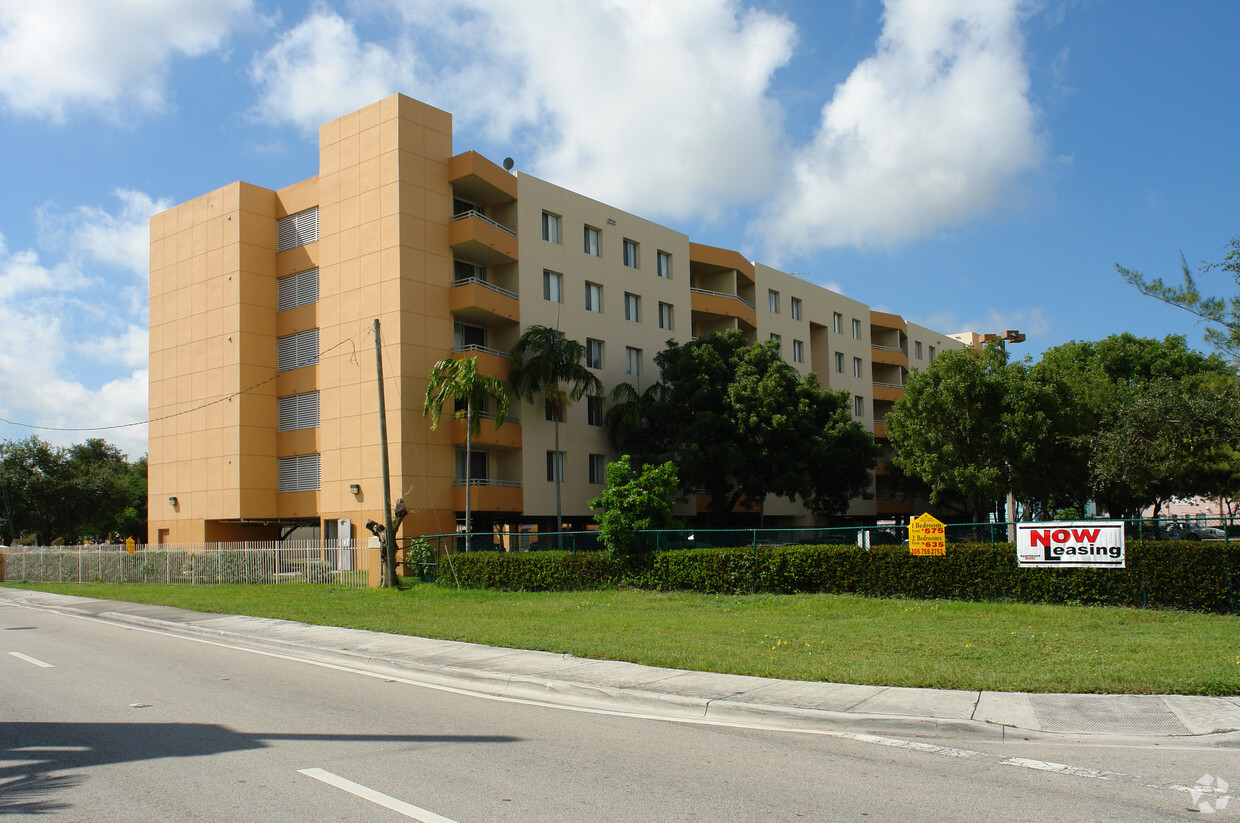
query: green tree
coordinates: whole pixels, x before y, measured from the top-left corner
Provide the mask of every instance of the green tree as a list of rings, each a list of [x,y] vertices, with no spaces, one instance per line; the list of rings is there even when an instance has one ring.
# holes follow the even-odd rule
[[[1196,277],[1181,253],[1181,284],[1168,286],[1161,278],[1150,280],[1140,272],[1117,265],[1117,270],[1126,281],[1144,294],[1185,310],[1213,324],[1206,329],[1205,339],[1221,351],[1228,353],[1234,361],[1240,361],[1240,235],[1232,238],[1222,261],[1202,263]],[[1197,277],[1205,278],[1213,272],[1222,272],[1231,277],[1237,287],[1237,294],[1228,297],[1202,296]]]
[[[501,380],[478,373],[476,356],[465,359],[443,359],[434,364],[429,375],[429,381],[424,400],[424,416],[431,417],[431,430],[438,427],[443,405],[452,400],[457,409],[454,416],[465,421],[466,436],[465,465],[465,539],[468,552],[471,532],[471,474],[472,438],[480,432],[482,415],[490,401],[496,405],[494,420],[497,429],[505,423],[510,406],[507,389]]]
[[[566,408],[587,393],[601,395],[604,391],[603,383],[586,367],[586,350],[581,343],[567,338],[562,331],[544,325],[534,325],[527,329],[517,341],[510,353],[511,367],[509,382],[517,396],[530,402],[540,397],[554,424],[555,456],[559,459],[559,425],[564,418]],[[556,532],[562,531],[561,476],[558,466],[555,474],[556,510]]]
[[[845,510],[851,497],[866,493],[878,452],[871,434],[851,419],[850,400],[845,394],[821,390],[814,375],[803,378],[780,357],[777,343],[750,344],[735,330],[680,344],[672,341],[656,357],[662,383],[640,395],[631,387],[616,387],[606,423],[619,450],[630,452],[640,463],[658,463],[670,459],[677,465],[683,490],[705,489],[710,499],[709,509],[715,521],[723,524],[741,501],[748,500],[760,506],[769,494],[801,499],[810,510],[825,515]]]
[[[623,455],[620,459],[608,464],[606,488],[601,496],[589,501],[600,528],[600,539],[613,555],[625,557],[649,551],[649,546],[639,539],[637,532],[643,530],[676,528],[680,524],[671,514],[679,482],[675,465],[669,461],[658,466],[646,464],[639,473],[632,465],[629,455]]]

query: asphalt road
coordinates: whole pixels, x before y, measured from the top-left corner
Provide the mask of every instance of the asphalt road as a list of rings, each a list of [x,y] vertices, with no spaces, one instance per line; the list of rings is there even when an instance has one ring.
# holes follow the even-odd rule
[[[1240,753],[1191,740],[1145,745],[1032,741],[912,740],[842,732],[801,733],[752,727],[667,721],[617,713],[562,709],[426,686],[379,672],[297,659],[289,655],[21,607],[0,606],[0,815],[15,819],[102,821],[493,821],[794,821],[798,820],[1071,821],[1198,819],[1204,802],[1216,808],[1232,789],[1196,796],[1189,791],[1206,773],[1240,787]],[[1240,818],[1240,799],[1211,819]]]

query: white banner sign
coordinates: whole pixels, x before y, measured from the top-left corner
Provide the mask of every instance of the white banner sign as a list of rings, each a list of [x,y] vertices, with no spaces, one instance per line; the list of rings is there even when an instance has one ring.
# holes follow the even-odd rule
[[[1114,568],[1125,568],[1124,523],[1116,521],[1071,522],[1017,523],[1017,553],[1019,567]]]

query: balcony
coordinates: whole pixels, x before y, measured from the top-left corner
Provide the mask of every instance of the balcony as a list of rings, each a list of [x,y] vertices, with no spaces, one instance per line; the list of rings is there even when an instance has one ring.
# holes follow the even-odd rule
[[[753,305],[739,295],[699,288],[690,288],[691,296],[691,308],[693,312],[713,316],[734,318],[756,329],[756,311]]]
[[[887,401],[894,402],[904,396],[903,388],[902,384],[874,381],[873,386],[873,398],[875,402]]]
[[[886,426],[885,419],[875,419],[873,427],[873,436],[877,439],[886,439],[888,435]]]
[[[474,435],[471,442],[473,446],[484,446],[502,448],[520,448],[522,444],[522,431],[519,419],[512,414],[507,417],[504,424],[497,429],[494,424],[495,414],[489,411],[480,412],[481,425],[478,433]],[[464,445],[466,438],[466,426],[464,418],[453,418],[451,431],[453,445]]]
[[[516,262],[518,258],[518,241],[514,231],[476,211],[470,210],[453,216],[449,225],[449,243],[456,255],[463,259],[473,261],[485,266],[503,265]]]
[[[482,478],[475,478],[470,481],[470,502],[472,511],[523,512],[523,494],[520,482]],[[465,511],[466,491],[463,480],[456,480],[452,489],[453,505],[455,511]]]
[[[519,322],[519,299],[517,294],[476,277],[469,277],[454,281],[449,300],[450,311],[458,318],[467,322],[485,326],[500,322]]]
[[[896,347],[881,345],[872,345],[872,362],[876,364],[893,365],[908,369],[908,358],[907,354],[903,349]]]
[[[449,177],[455,195],[476,203],[487,205],[496,205],[517,200],[518,183],[517,178],[481,155],[474,151],[468,151],[450,158],[448,167]]]
[[[508,381],[510,366],[509,356],[507,352],[475,344],[465,344],[454,347],[452,355],[453,359],[466,359],[470,357],[477,357],[478,372],[486,376],[495,377],[503,381]]]

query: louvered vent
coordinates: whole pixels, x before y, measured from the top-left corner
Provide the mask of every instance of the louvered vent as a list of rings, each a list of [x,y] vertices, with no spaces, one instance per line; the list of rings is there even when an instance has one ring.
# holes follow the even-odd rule
[[[278,458],[278,493],[320,490],[320,454],[309,454],[290,457],[284,457]]]
[[[278,354],[278,371],[281,372],[318,363],[319,343],[319,329],[313,329],[283,337],[277,338]]]
[[[285,431],[319,427],[319,395],[317,391],[303,394],[283,397],[278,398],[278,431]]]
[[[314,207],[290,216],[277,220],[277,253],[318,241],[318,208]]]
[[[278,310],[282,311],[318,302],[319,286],[319,271],[315,268],[278,279]]]

